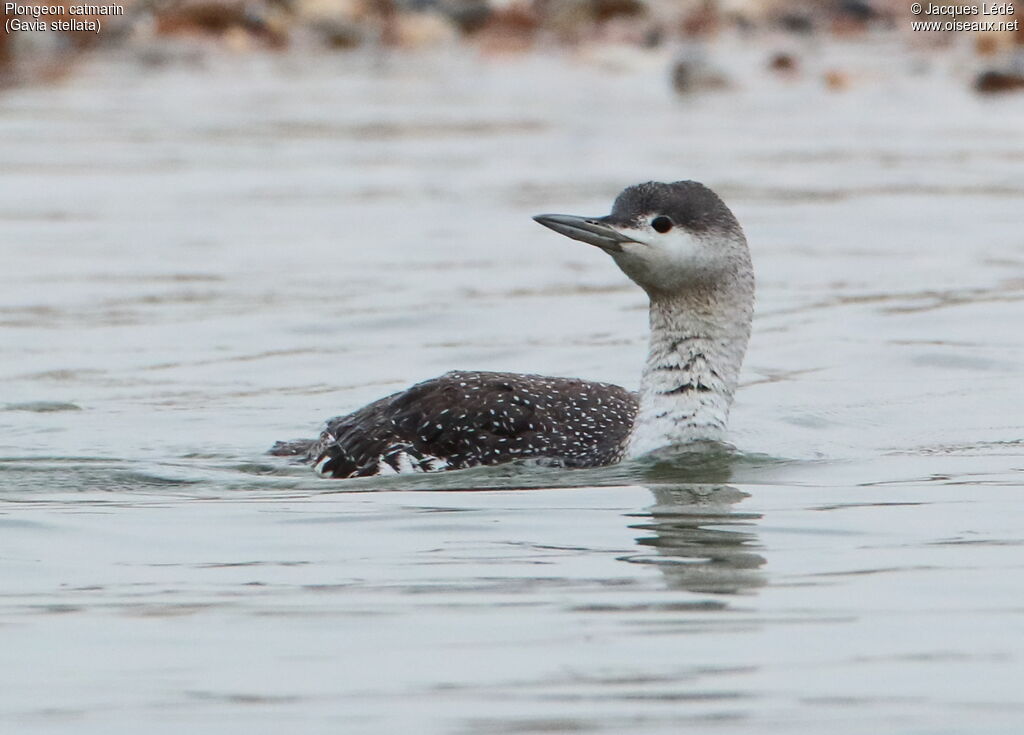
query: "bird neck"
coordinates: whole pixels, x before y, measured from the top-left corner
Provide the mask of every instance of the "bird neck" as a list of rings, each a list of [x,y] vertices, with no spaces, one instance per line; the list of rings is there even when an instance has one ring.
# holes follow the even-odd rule
[[[636,457],[662,447],[724,438],[728,416],[750,334],[753,305],[753,278],[733,280],[725,285],[690,288],[685,293],[668,296],[652,294],[650,306],[650,340],[648,356],[641,380],[639,407],[626,451],[627,457]]]

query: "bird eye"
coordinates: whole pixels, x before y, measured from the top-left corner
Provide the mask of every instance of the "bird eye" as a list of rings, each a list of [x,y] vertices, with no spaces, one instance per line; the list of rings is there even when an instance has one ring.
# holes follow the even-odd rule
[[[672,229],[674,225],[673,221],[669,217],[661,215],[655,218],[650,222],[653,229],[660,233],[665,233]]]

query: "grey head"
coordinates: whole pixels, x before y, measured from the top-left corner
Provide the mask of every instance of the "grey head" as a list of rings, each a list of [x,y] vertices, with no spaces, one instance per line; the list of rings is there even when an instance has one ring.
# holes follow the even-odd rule
[[[610,214],[600,217],[548,214],[533,217],[537,222],[561,234],[599,247],[610,254],[625,274],[651,295],[652,299],[668,297],[696,288],[717,286],[752,280],[750,257],[743,231],[732,212],[712,190],[695,181],[680,181],[672,183],[649,182],[628,187],[616,198]]]

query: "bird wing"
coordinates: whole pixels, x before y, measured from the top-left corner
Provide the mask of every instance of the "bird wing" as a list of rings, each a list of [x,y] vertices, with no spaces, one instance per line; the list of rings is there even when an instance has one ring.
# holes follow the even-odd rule
[[[552,464],[573,467],[607,464],[619,460],[637,408],[636,395],[618,386],[575,379],[488,372],[451,372],[381,399],[353,413],[330,420],[310,455],[321,475],[337,477],[353,477],[409,471],[431,471],[501,463],[524,458],[543,458]]]

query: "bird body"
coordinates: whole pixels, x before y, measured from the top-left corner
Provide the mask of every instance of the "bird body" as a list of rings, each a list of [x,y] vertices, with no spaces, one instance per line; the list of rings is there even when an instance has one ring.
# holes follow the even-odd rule
[[[345,416],[330,420],[311,452],[318,474],[335,477],[346,477],[455,469],[520,460],[534,460],[555,466],[582,467],[616,463],[621,457],[638,402],[634,394],[618,386],[575,379],[491,372],[451,372],[379,400]]]
[[[374,402],[354,412],[329,421],[317,441],[277,445],[274,454],[303,454],[320,475],[340,478],[409,472],[430,472],[523,460],[570,468],[608,465],[670,445],[722,439],[750,332],[755,284],[745,237],[733,214],[714,192],[693,181],[668,184],[651,182],[627,188],[617,197],[610,215],[596,219],[566,215],[538,215],[535,220],[559,233],[602,248],[650,298],[650,344],[638,394],[617,386],[577,379],[488,372],[450,372]]]

